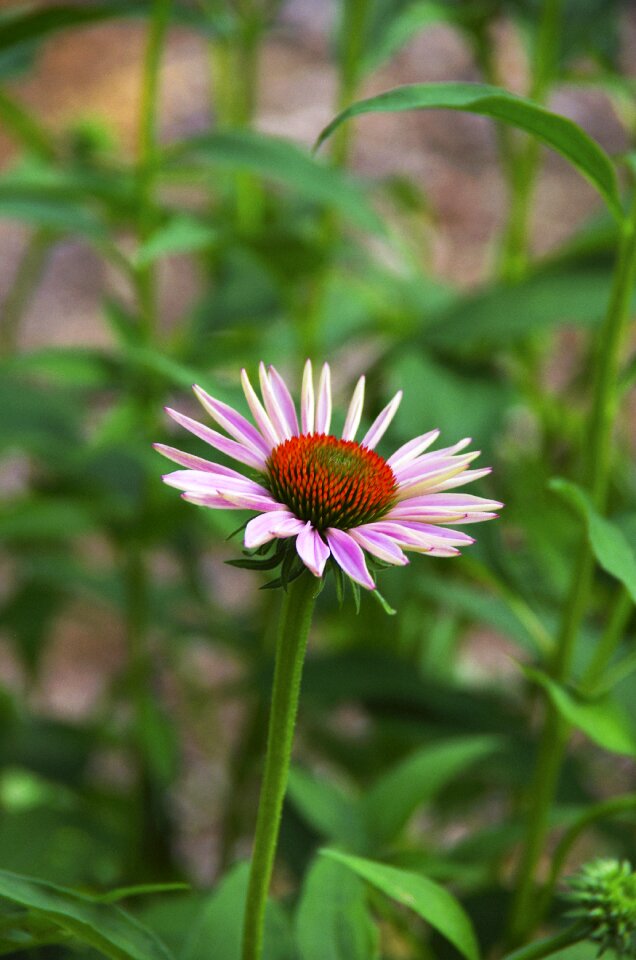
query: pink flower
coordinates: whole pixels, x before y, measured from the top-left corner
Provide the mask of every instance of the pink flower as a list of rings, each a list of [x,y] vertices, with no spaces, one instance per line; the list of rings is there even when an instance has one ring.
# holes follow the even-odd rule
[[[450,490],[490,473],[490,468],[467,469],[479,452],[462,452],[471,441],[467,438],[447,448],[426,452],[440,434],[435,429],[411,440],[385,460],[374,449],[394,417],[402,397],[401,390],[381,412],[360,442],[355,440],[363,410],[364,376],[359,380],[350,403],[341,438],[330,433],[332,404],[329,365],[324,364],[315,395],[311,363],[307,360],[303,378],[299,420],[291,394],[275,367],[260,365],[261,401],[243,370],[242,385],[254,422],[195,386],[197,398],[224,434],[173,410],[166,411],[179,424],[216,449],[249,468],[252,476],[158,443],[154,448],[183,468],[163,476],[166,483],[183,491],[183,499],[202,506],[254,511],[257,515],[246,524],[244,542],[246,549],[258,548],[275,539],[295,538],[295,548],[301,561],[317,577],[321,577],[330,558],[353,580],[368,589],[376,588],[365,559],[365,552],[385,564],[402,565],[409,563],[405,550],[443,557],[458,555],[459,548],[473,543],[473,537],[446,527],[492,519],[502,503]]]

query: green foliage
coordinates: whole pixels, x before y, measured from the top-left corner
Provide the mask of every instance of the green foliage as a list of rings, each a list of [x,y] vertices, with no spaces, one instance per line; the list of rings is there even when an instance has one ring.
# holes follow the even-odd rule
[[[333,571],[317,602],[273,886],[267,906],[264,960],[392,960],[437,957],[503,956],[553,924],[552,896],[576,838],[619,861],[636,859],[636,842],[623,823],[635,750],[633,609],[636,592],[636,491],[629,393],[636,368],[617,351],[602,409],[615,418],[607,504],[592,500],[580,468],[595,459],[589,425],[605,350],[632,340],[625,327],[614,340],[606,332],[621,293],[628,314],[636,304],[629,276],[617,295],[617,251],[625,261],[630,232],[622,190],[633,165],[633,82],[620,72],[618,50],[626,2],[614,0],[338,0],[333,11],[334,118],[318,139],[326,155],[269,132],[254,112],[260,80],[296,27],[278,2],[88,0],[82,3],[4,4],[0,21],[0,121],[15,153],[0,174],[0,216],[18,260],[0,312],[0,953],[34,958],[111,957],[117,960],[239,960],[249,868],[237,860],[251,849],[272,676],[273,636],[280,590],[303,570],[291,539],[242,554],[240,534],[250,514],[194,509],[160,483],[168,467],[151,446],[161,441],[232,467],[232,461],[167,423],[164,404],[208,420],[187,398],[193,382],[249,416],[236,376],[264,359],[283,370],[297,397],[303,360],[331,361],[335,387],[334,431],[341,430],[350,380],[367,373],[363,433],[397,389],[405,400],[378,449],[381,455],[437,426],[440,447],[472,435],[480,466],[494,467],[469,492],[506,502],[501,521],[469,528],[478,541],[457,560],[413,555],[404,569],[378,564],[379,603]],[[369,112],[407,126],[406,111],[436,109],[488,117],[509,202],[501,228],[478,249],[485,267],[478,284],[449,279],[439,183],[398,160],[381,176],[351,119]],[[139,39],[141,112],[132,152],[100,116],[61,122],[34,108],[31,74],[61,37],[87,42],[112,25]],[[413,83],[361,100],[362,89],[382,89],[378,68],[401,74],[397,54],[440,23],[457,35],[485,82]],[[538,144],[556,151],[558,176],[586,177],[604,208],[561,242],[532,207],[543,161]],[[60,251],[68,258],[87,246],[101,278],[82,327],[34,328]],[[164,44],[202,50],[212,63],[211,112],[171,122]],[[616,110],[629,149],[618,159],[559,111],[552,95],[562,82],[589,87]],[[510,30],[524,44],[534,101],[494,85]],[[476,190],[486,189],[469,154],[451,158]],[[580,942],[553,954],[565,960],[594,960],[595,948]],[[547,770],[543,727],[566,752]],[[562,828],[549,881],[527,859],[548,857]],[[511,921],[522,884],[530,890],[523,923]],[[510,234],[522,204],[519,270]],[[572,658],[559,659],[567,624],[573,625]],[[575,563],[587,554],[591,573],[573,585]],[[526,810],[544,833],[529,840]]]

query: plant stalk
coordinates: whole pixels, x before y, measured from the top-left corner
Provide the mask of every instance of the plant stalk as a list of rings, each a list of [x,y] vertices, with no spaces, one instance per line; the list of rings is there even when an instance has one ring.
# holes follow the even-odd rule
[[[506,956],[503,960],[540,960],[553,954],[586,938],[587,923],[580,921],[555,935],[532,943]]]
[[[265,766],[259,804],[244,922],[242,960],[260,960],[262,954],[266,901],[272,875],[288,775],[300,690],[302,669],[315,600],[317,581],[309,572],[305,572],[290,584],[284,597],[277,642],[275,668],[269,723]]]
[[[611,465],[612,432],[618,405],[620,355],[630,315],[631,297],[636,275],[636,193],[629,212],[622,223],[620,246],[606,318],[598,337],[596,370],[590,419],[588,454],[585,466],[585,480],[600,513],[605,510]],[[570,728],[552,705],[548,703],[546,720],[540,744],[524,843],[510,918],[509,933],[511,945],[522,942],[539,919],[535,894],[536,872],[548,832],[550,811],[555,795]],[[588,539],[584,537],[581,542],[551,672],[554,679],[561,683],[566,682],[570,673],[575,644],[588,605],[594,569],[594,559]]]

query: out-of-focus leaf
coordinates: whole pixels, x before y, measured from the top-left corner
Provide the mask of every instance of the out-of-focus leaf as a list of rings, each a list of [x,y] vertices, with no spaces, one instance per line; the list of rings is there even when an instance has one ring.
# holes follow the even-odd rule
[[[165,151],[161,166],[162,172],[179,174],[180,169],[188,170],[195,163],[246,171],[271,179],[297,192],[303,197],[333,208],[358,226],[376,233],[384,233],[383,223],[370,205],[361,187],[345,173],[313,158],[309,153],[290,141],[249,131],[234,131],[207,134],[183,141],[176,146]]]
[[[420,805],[428,802],[449,782],[475,764],[489,756],[501,746],[502,741],[496,737],[480,736],[459,738],[424,747],[400,762],[376,782],[363,798],[362,805],[370,834],[381,845],[395,837]]]
[[[179,892],[190,889],[189,884],[178,882],[173,883],[152,883],[118,888],[101,895],[97,895],[95,899],[103,903],[113,903],[133,897],[146,896],[150,894],[154,895],[160,893],[175,892]]]
[[[10,901],[54,922],[62,929],[70,933],[82,943],[87,944],[113,960],[171,960],[172,956],[163,943],[141,924],[116,905],[103,904],[75,891],[5,871],[0,871],[0,897]]]
[[[296,767],[290,771],[288,790],[289,799],[300,812],[306,821],[327,838],[343,845],[353,851],[364,851],[367,846],[367,836],[359,805],[356,801],[323,777],[319,778]]]
[[[489,353],[493,350],[515,343],[531,334],[566,324],[587,327],[597,324],[605,313],[611,285],[611,272],[607,269],[590,266],[585,269],[552,270],[535,274],[515,284],[497,285],[461,300],[427,326],[418,339],[430,346],[451,350],[458,353],[473,352]]]
[[[525,98],[516,96],[500,88],[484,84],[460,83],[433,83],[405,85],[355,103],[337,115],[319,135],[317,142],[318,147],[346,120],[366,113],[403,111],[418,109],[445,109],[471,112],[508,123],[531,134],[566,158],[599,192],[616,218],[622,220],[623,212],[614,165],[603,149],[574,122],[550,111]]]
[[[0,90],[0,120],[8,131],[18,140],[21,145],[44,160],[52,160],[55,156],[55,148],[52,138],[33,116],[17,101],[13,99],[4,91]],[[0,20],[0,38],[2,35],[2,25]]]
[[[364,886],[352,872],[334,861],[326,858],[318,858],[313,864],[306,876],[296,918],[296,938],[301,960],[374,960],[378,955],[378,933],[367,910]]]
[[[215,960],[240,960],[244,913],[249,875],[249,864],[243,863],[234,867],[221,881],[201,908],[199,915],[194,918],[190,935],[183,947],[180,960],[209,960],[212,951]],[[293,952],[290,927],[286,914],[276,902],[270,901],[267,905],[264,937],[263,960],[292,960]]]
[[[401,349],[396,355],[390,367],[390,384],[396,388],[407,386],[407,402],[403,403],[396,416],[392,430],[405,438],[417,435],[423,429],[438,428],[443,432],[438,445],[444,445],[466,436],[479,438],[480,447],[487,452],[499,434],[508,407],[514,396],[508,386],[491,373],[487,376],[476,376],[470,373],[460,372],[415,351]],[[426,418],[423,427],[423,410]],[[476,467],[482,464],[477,460]]]
[[[479,960],[479,949],[470,919],[456,899],[442,887],[422,875],[392,867],[376,861],[348,855],[335,850],[325,849],[322,853],[344,865],[395,901],[413,910],[451,943],[468,960]]]
[[[599,514],[584,491],[574,484],[556,477],[549,485],[575,508],[585,521],[589,540],[597,560],[604,569],[623,583],[632,598],[636,603],[636,556],[629,542],[620,528]]]
[[[115,365],[110,357],[101,351],[85,348],[46,347],[38,350],[17,354],[4,360],[0,369],[0,377],[4,370],[13,375],[32,375],[39,380],[48,380],[76,388],[105,386],[112,382]]]
[[[582,731],[592,740],[610,752],[632,756],[636,756],[636,738],[627,718],[617,703],[609,696],[591,700],[585,700],[576,696],[573,692],[569,691],[542,672],[530,667],[524,667],[524,673],[532,680],[545,689],[555,707],[568,722]]]
[[[69,500],[50,499],[29,497],[24,499],[15,500],[0,506],[0,541],[23,542],[36,541],[71,537],[94,529],[95,522],[86,506]]]
[[[183,215],[174,217],[154,232],[144,244],[139,248],[135,259],[138,266],[145,266],[162,257],[177,254],[189,253],[210,248],[218,241],[218,231],[212,227],[194,218]]]
[[[25,378],[13,376],[6,373],[0,379],[0,407],[2,414],[0,421],[0,451],[11,449],[22,450],[39,455],[55,457],[58,462],[75,450],[79,442],[79,411],[75,402],[58,390],[44,388],[31,382]]]
[[[412,0],[396,10],[392,9],[386,11],[385,16],[376,18],[380,22],[372,24],[365,52],[362,57],[361,68],[364,72],[370,72],[392,57],[421,30],[434,23],[454,19],[452,6],[433,0]]]
[[[32,183],[21,183],[14,177],[5,177],[0,182],[0,215],[6,219],[12,219],[27,223],[37,227],[61,232],[81,235],[97,241],[109,241],[109,235],[100,217],[81,201],[75,200],[45,186],[39,187]]]

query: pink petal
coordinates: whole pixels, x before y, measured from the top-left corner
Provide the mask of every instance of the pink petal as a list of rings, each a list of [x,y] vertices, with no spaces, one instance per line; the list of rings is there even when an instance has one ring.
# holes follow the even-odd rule
[[[270,382],[280,408],[282,411],[292,436],[297,436],[300,431],[294,402],[285,382],[273,365],[269,367]]]
[[[246,370],[241,370],[241,380],[244,393],[253,416],[266,442],[270,445],[270,449],[276,446],[285,439],[284,435],[278,433],[274,427],[267,413],[256,394],[250,382]]]
[[[207,471],[228,476],[241,476],[235,470],[194,455],[178,450],[170,446],[159,443],[154,443],[153,448],[168,459],[182,466],[190,469]]]
[[[388,405],[383,409],[374,422],[361,442],[361,445],[371,449],[375,447],[385,432],[396,413],[401,401],[403,395],[402,391],[398,391]]]
[[[281,504],[272,498],[249,493],[234,493],[227,491],[219,491],[215,493],[197,493],[188,491],[182,494],[182,499],[195,504],[215,508],[221,506],[228,509],[240,509],[267,512],[281,509]]]
[[[288,424],[272,387],[268,373],[263,362],[259,363],[259,378],[263,399],[267,413],[278,435],[285,439],[290,439],[293,434],[291,428]]]
[[[394,538],[401,546],[405,546],[411,549],[421,549],[428,550],[432,547],[441,547],[472,544],[475,540],[462,532],[418,522],[399,520],[382,520],[373,524],[374,529]]]
[[[245,529],[244,540],[245,547],[249,549],[258,547],[275,538],[285,538],[293,536],[303,529],[304,523],[285,510],[276,510],[264,513],[250,520]]]
[[[323,366],[319,382],[315,424],[315,432],[321,434],[328,434],[331,422],[332,406],[330,371],[329,365],[326,362]]]
[[[194,384],[193,389],[199,400],[208,413],[237,441],[243,443],[257,453],[267,457],[271,451],[271,449],[256,428],[244,417],[228,405],[210,396],[200,387]]]
[[[368,589],[375,589],[375,584],[367,569],[362,549],[348,533],[334,528],[328,528],[326,532],[327,540],[332,556],[346,574],[352,579]]]
[[[362,414],[364,399],[365,377],[361,376],[354,391],[348,410],[342,434],[342,440],[354,440],[359,426]]]
[[[417,437],[400,447],[392,456],[388,458],[387,463],[395,470],[414,459],[430,446],[440,436],[440,431],[436,429]]]
[[[469,494],[455,494],[434,493],[417,496],[403,502],[399,505],[404,508],[411,506],[416,507],[432,507],[436,509],[441,508],[455,510],[462,512],[466,511],[487,510],[499,509],[503,507],[503,503]]]
[[[465,467],[480,453],[475,453],[440,461],[436,461],[423,468],[420,474],[399,483],[398,490],[398,499],[402,500],[426,492],[430,492],[440,484],[465,471]]]
[[[360,527],[351,529],[348,533],[362,548],[385,562],[398,565],[406,565],[409,561],[394,539],[387,535],[374,529],[373,524],[368,524]]]
[[[265,487],[240,475],[233,477],[221,474],[215,475],[206,471],[180,470],[163,476],[164,483],[182,490],[195,493],[211,493],[215,495],[222,495],[226,493],[248,493],[267,497],[269,493]]]
[[[303,375],[301,394],[301,424],[303,434],[310,434],[314,432],[314,394],[312,368],[311,361],[308,359],[305,364]]]
[[[468,470],[459,474],[459,476],[455,475],[449,478],[436,483],[427,492],[432,493],[446,490],[460,486],[486,476],[492,472],[492,468],[488,467],[474,470]]]
[[[434,464],[441,460],[456,461],[460,459],[455,456],[471,442],[470,438],[466,438],[449,447],[433,451],[418,457],[407,463],[399,467],[393,467],[394,472],[396,477],[399,482],[411,477],[417,476],[418,472],[425,473],[429,465]],[[479,454],[477,451],[462,455],[475,459]]]
[[[307,522],[299,534],[296,541],[296,549],[302,561],[314,576],[318,577],[322,576],[327,561],[330,555],[329,547],[325,544],[319,532],[313,528],[310,522]]]
[[[210,445],[236,460],[263,472],[266,468],[265,457],[255,453],[244,445],[228,438],[196,421],[167,407],[166,411],[173,420]]]

